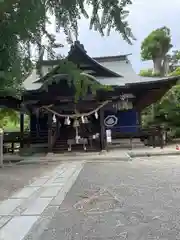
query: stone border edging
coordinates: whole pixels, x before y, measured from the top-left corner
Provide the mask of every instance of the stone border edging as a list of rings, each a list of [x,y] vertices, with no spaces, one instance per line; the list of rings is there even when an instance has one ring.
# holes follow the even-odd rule
[[[57,159],[51,160],[53,159],[37,160],[28,160],[22,161],[18,163],[15,164],[18,165],[24,165],[28,164],[26,165],[33,164],[51,164],[59,162],[59,163],[64,162],[62,163],[67,162],[73,162],[78,160],[76,159],[67,159],[63,158],[65,159]],[[87,159],[84,157],[83,159],[79,159],[79,161],[94,162],[99,162],[104,161],[102,162],[111,161],[130,161],[132,160],[130,156],[129,157],[128,153],[126,158],[122,157],[117,157],[95,158],[97,157]]]
[[[146,157],[161,156],[173,156],[180,155],[180,151],[175,152],[173,151],[171,152],[149,152],[139,153],[129,152],[128,154],[130,158],[142,157]]]

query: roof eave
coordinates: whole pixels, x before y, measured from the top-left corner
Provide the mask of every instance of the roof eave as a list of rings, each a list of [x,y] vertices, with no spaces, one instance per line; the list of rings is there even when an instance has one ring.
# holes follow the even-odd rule
[[[141,85],[156,84],[160,83],[164,83],[174,81],[172,82],[180,80],[180,75],[178,76],[172,76],[160,78],[158,80],[156,79],[157,80],[152,80],[152,77],[150,81],[139,82],[133,83],[127,83],[126,85],[130,86]]]
[[[130,52],[129,54],[125,54],[112,56],[107,56],[97,57],[93,57],[91,58],[99,62],[102,62],[107,61],[105,62],[109,61],[107,62],[116,61],[124,61],[128,59],[128,56],[132,55]]]

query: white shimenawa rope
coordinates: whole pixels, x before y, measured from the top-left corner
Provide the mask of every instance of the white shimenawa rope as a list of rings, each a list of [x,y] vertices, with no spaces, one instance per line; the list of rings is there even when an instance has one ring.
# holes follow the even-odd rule
[[[53,106],[54,105],[44,106],[40,107],[39,109],[44,109],[52,113],[57,116],[61,117],[65,117],[74,118],[86,117],[93,114],[94,113],[98,111],[103,107],[109,103],[111,101],[106,101],[104,102],[99,106],[95,109],[89,112],[85,113],[68,114],[60,114],[57,112],[49,108]]]

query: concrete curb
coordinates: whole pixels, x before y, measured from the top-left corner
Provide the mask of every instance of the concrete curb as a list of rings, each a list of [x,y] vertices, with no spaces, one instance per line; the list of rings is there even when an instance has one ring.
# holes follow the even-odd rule
[[[5,159],[4,158],[3,163],[16,163],[14,164],[21,162],[19,161],[24,161],[22,159],[20,160],[21,159],[17,160],[9,160]]]
[[[65,162],[84,161],[84,160],[87,162],[103,162],[110,161],[108,162],[115,161],[131,161],[135,158],[142,157],[164,156],[171,156],[180,155],[180,151],[154,152],[136,152],[130,151],[126,153],[124,153],[124,156],[120,156],[116,155],[114,156],[106,154],[95,155],[90,157],[89,155],[83,156],[84,155],[78,156],[66,156],[68,155],[62,156],[51,155],[44,157],[37,157],[31,160],[31,158],[29,158],[24,160],[16,161],[7,161],[6,163],[12,164],[15,165],[19,165],[38,164],[52,164]]]
[[[58,158],[52,159],[47,159],[49,158],[42,160],[36,159],[38,160],[25,160],[18,163],[16,163],[16,165],[37,164],[46,164],[68,162],[73,162],[78,160],[74,158],[70,159],[65,159],[67,158],[62,159]],[[89,158],[89,159],[85,157],[83,158],[79,158],[78,161],[94,162],[98,162],[115,161],[130,161],[132,160],[130,156],[128,154],[127,157],[97,157]]]
[[[63,161],[50,160],[52,161],[48,160],[50,161],[46,160],[42,161],[43,160],[38,161],[40,160],[28,160],[30,161],[26,160],[24,161],[22,161],[18,163],[15,164],[18,165],[26,165],[37,164],[42,165],[40,164],[45,164],[49,165],[47,164],[59,163],[59,164]]]
[[[131,157],[130,158],[142,157],[146,157],[161,156],[173,156],[180,155],[180,151],[174,152],[174,151],[172,152],[153,152],[155,153],[151,152],[137,153],[131,152],[127,154]]]
[[[101,158],[103,159],[97,158],[98,159],[95,158],[86,160],[86,162],[97,162],[95,161],[100,162],[104,162],[109,161],[109,162],[113,161],[111,162],[116,161],[120,161],[125,162],[132,161],[131,157],[130,156],[126,158],[110,157],[112,158]]]

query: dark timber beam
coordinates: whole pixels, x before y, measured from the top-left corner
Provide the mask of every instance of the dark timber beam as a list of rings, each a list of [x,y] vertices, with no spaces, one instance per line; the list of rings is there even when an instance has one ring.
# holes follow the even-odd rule
[[[20,148],[22,149],[24,146],[24,113],[22,112],[20,112]]]
[[[52,113],[48,112],[48,152],[52,152]]]
[[[104,108],[101,108],[99,112],[100,122],[100,146],[101,150],[105,150],[106,148],[106,139],[105,132],[104,117]]]

